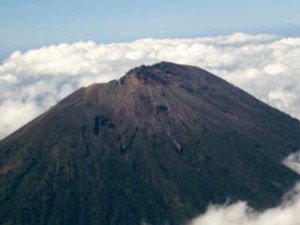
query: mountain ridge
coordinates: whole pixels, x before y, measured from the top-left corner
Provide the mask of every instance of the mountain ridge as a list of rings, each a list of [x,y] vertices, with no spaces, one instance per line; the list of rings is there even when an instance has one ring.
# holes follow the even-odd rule
[[[207,71],[195,67],[164,62],[149,66],[143,66],[132,69],[121,78],[104,84],[96,84],[77,90],[42,115],[0,142],[0,191],[3,196],[0,200],[0,223],[25,224],[139,224],[143,221],[152,224],[182,224],[206,209],[209,203],[221,204],[228,201],[244,200],[257,209],[264,209],[277,204],[285,192],[290,189],[299,178],[297,174],[282,164],[282,160],[289,154],[300,148],[300,122],[260,101]],[[8,205],[14,208],[13,212]]]

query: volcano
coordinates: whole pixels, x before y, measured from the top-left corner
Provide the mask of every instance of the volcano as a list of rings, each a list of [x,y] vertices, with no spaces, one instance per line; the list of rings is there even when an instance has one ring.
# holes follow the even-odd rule
[[[300,148],[300,122],[286,114],[271,107],[207,71],[195,67],[163,62],[150,66],[140,66],[129,71],[121,79],[82,88],[73,93],[43,114],[0,142],[0,224],[61,225],[94,225],[183,224],[205,210],[209,204],[221,204],[235,202],[239,200],[247,201],[255,209],[261,210],[278,204],[283,195],[300,179],[297,174],[282,164],[283,159]]]

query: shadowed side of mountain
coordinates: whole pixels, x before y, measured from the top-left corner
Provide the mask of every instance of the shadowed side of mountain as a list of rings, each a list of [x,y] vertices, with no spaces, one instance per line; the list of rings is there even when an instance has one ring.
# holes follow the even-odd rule
[[[94,84],[88,87],[79,89],[42,115],[0,142],[0,224],[148,224],[181,224],[204,211],[210,203],[220,204],[242,200],[247,201],[255,209],[264,209],[278,204],[283,194],[295,184],[299,176],[281,163],[286,156],[300,148],[300,122],[269,106],[223,80],[204,70],[195,67],[163,62],[152,66],[143,66],[132,69],[119,80],[115,80],[105,84]]]

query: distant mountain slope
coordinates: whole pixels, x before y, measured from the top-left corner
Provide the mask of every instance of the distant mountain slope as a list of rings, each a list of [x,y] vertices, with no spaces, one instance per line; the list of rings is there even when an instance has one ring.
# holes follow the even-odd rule
[[[263,103],[246,93],[221,79],[199,68],[163,62],[152,66],[143,66],[133,69],[120,79],[104,84],[96,84],[78,90],[45,113],[5,139],[0,144],[0,224],[85,224],[121,225],[147,224],[181,224],[204,210],[209,203],[222,203],[229,201],[245,200],[258,210],[277,204],[282,196],[299,178],[297,174],[281,164],[283,158],[300,148],[300,122]]]

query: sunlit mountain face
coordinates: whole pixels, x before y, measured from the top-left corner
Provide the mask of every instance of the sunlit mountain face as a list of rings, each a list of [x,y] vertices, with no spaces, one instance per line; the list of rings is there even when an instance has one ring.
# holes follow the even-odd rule
[[[300,148],[300,122],[255,98],[231,84],[200,68],[165,62],[149,66],[142,66],[131,69],[122,78],[101,84],[95,84],[79,89],[38,117],[0,142],[0,224],[129,224],[183,224],[206,210],[210,204],[228,204],[246,200],[253,209],[262,210],[278,205],[285,193],[292,189],[300,176],[285,163],[288,156],[297,152]]]

